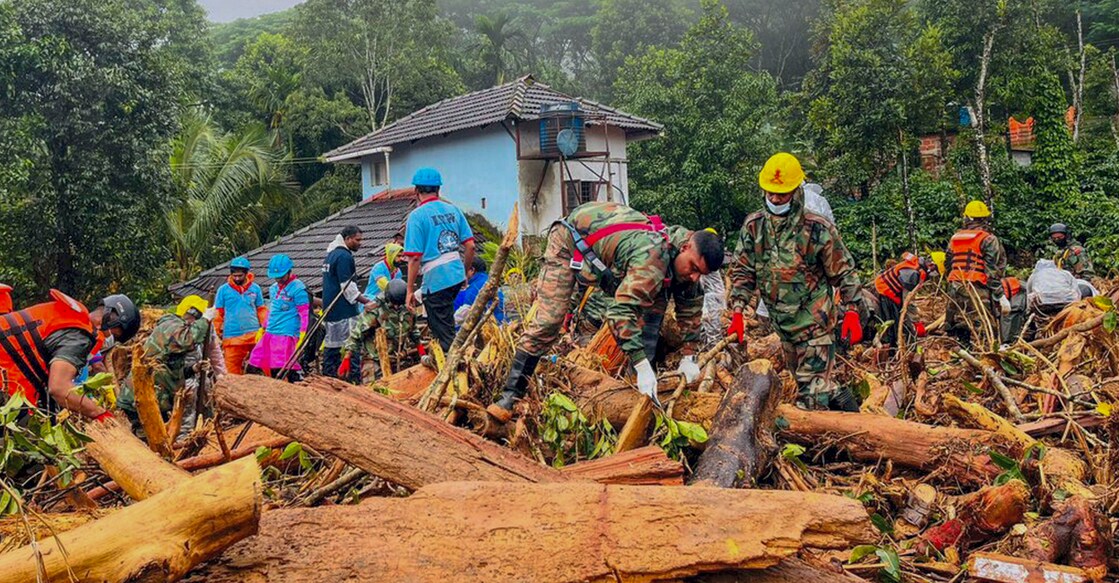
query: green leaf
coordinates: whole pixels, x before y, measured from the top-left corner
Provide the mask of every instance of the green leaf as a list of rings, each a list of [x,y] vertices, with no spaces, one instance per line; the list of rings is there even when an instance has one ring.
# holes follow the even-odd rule
[[[293,442],[286,446],[279,459],[279,461],[284,461],[289,459],[297,455],[302,452],[302,448],[300,442]]]
[[[0,493],[0,515],[5,515],[7,514],[6,510],[11,500],[11,496],[6,490]]]
[[[569,412],[577,412],[579,407],[568,397],[558,392],[554,392],[549,396],[549,400],[555,405]]]
[[[968,381],[964,381],[964,386],[966,390],[974,394],[981,395],[985,393],[978,387],[972,383]]]
[[[260,462],[264,460],[268,456],[272,453],[272,448],[261,446],[256,449],[254,454],[257,461]]]
[[[856,384],[854,388],[856,392],[859,396],[861,401],[865,401],[870,395],[871,390],[869,382],[865,379]]]
[[[705,443],[708,439],[708,435],[701,425],[695,423],[680,421],[676,422],[680,435],[695,443]]]
[[[313,467],[309,456],[306,451],[300,448],[298,456],[299,462],[301,467],[305,470],[309,470]]]
[[[988,454],[994,464],[1001,469],[1006,470],[1015,470],[1019,469],[1019,465],[1017,461],[994,450],[989,450]]]
[[[1069,497],[1069,493],[1063,489],[1058,489],[1053,492],[1052,496],[1055,501],[1061,501],[1065,500]]]
[[[1105,331],[1109,333],[1113,333],[1119,324],[1119,316],[1114,310],[1105,313],[1102,325]]]
[[[798,444],[789,443],[784,446],[782,450],[781,455],[787,459],[791,460],[796,459],[800,456],[806,453],[806,449],[802,446]]]
[[[1001,368],[1006,372],[1011,375],[1017,375],[1021,372],[1007,360],[1003,358],[1000,362]]]
[[[1115,307],[1111,297],[1104,295],[1092,297],[1092,303],[1101,310],[1106,311],[1114,311]]]
[[[879,514],[876,513],[871,515],[870,519],[873,525],[881,532],[888,535],[893,533],[893,526],[888,519]]]
[[[902,574],[900,568],[900,560],[895,550],[879,548],[875,552],[880,561],[885,564],[882,571],[887,577],[887,579],[893,582],[900,583],[902,579]]]
[[[867,556],[877,551],[878,547],[874,545],[858,545],[852,549],[851,554],[847,562],[851,564],[858,562]]]

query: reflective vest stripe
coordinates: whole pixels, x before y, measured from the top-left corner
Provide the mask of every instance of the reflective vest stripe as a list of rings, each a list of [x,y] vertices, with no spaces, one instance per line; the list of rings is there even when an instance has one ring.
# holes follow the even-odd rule
[[[950,249],[952,253],[952,259],[951,270],[948,277],[949,282],[966,282],[986,284],[988,280],[985,261],[982,252],[982,242],[990,235],[984,231],[964,230],[955,234],[950,241]]]
[[[14,338],[22,352],[22,357],[13,351],[10,343],[6,343],[5,348],[12,360],[16,362],[18,367],[21,362],[24,366],[20,367],[22,373],[25,366],[31,373],[23,372],[40,389],[45,388],[49,377],[46,367],[23,333],[37,327],[38,323],[30,320],[25,312],[15,312],[3,316],[9,327],[5,334],[0,336],[6,336],[5,340]],[[17,321],[17,316],[24,321],[22,322]]]

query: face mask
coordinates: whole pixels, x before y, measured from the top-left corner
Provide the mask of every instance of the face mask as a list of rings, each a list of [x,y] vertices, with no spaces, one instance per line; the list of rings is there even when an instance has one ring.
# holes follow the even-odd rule
[[[1061,239],[1056,239],[1055,238],[1054,243],[1058,248],[1062,248],[1066,247],[1067,243],[1067,239],[1063,238],[1059,238]]]
[[[771,202],[766,197],[765,201],[769,212],[775,215],[780,216],[784,216],[790,211],[791,201],[782,205],[776,205]]]

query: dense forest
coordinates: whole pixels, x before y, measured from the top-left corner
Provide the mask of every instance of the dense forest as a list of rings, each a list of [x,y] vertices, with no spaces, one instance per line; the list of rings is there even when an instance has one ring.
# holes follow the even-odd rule
[[[1119,1],[997,0],[483,0],[311,0],[286,11],[220,25],[209,24],[195,0],[0,0],[0,256],[0,280],[29,295],[53,286],[87,298],[115,288],[159,301],[167,285],[354,203],[360,190],[356,167],[321,164],[317,156],[434,101],[529,74],[564,92],[601,101],[665,124],[665,137],[640,144],[629,153],[633,205],[686,225],[733,234],[745,215],[761,205],[755,174],[769,154],[782,148],[800,156],[834,205],[841,233],[864,270],[905,249],[943,248],[967,199],[981,197],[995,206],[995,227],[1017,265],[1026,266],[1044,243],[1049,223],[1067,221],[1105,269],[1119,268],[1119,116]],[[1035,121],[1032,165],[1020,166],[1011,157],[1007,133],[1011,118]],[[921,142],[929,136],[946,148],[934,173],[921,170]]]

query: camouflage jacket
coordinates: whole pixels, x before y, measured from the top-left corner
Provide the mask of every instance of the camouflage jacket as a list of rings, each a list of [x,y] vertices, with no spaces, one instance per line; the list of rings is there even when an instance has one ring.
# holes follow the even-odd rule
[[[1059,268],[1067,270],[1077,278],[1084,279],[1088,279],[1095,276],[1091,260],[1084,247],[1077,245],[1069,245],[1062,249],[1055,249],[1053,257],[1054,262]]]
[[[764,210],[748,215],[740,232],[737,248],[730,270],[730,303],[733,310],[742,310],[756,293],[766,302],[774,326],[785,342],[801,343],[831,335],[838,318],[833,290],[837,290],[843,303],[856,309],[863,308],[860,292],[860,282],[855,272],[853,259],[843,243],[834,225],[819,215],[804,210],[804,194],[799,189],[792,199],[789,214],[778,217]]]
[[[602,320],[610,325],[620,348],[636,363],[644,358],[644,348],[641,335],[643,313],[653,309],[665,310],[669,296],[675,300],[678,321],[688,343],[693,344],[699,340],[703,295],[698,284],[674,284],[672,267],[679,249],[691,236],[692,231],[676,226],[667,228],[667,235],[648,231],[621,231],[600,239],[592,246],[595,252],[612,272],[618,283],[612,303],[605,310]],[[622,223],[646,223],[649,219],[643,214],[622,204],[613,202],[582,204],[566,218],[584,237],[607,226]],[[595,285],[598,279],[586,262],[576,279],[583,285]]]
[[[146,357],[155,359],[161,364],[169,366],[174,363],[180,363],[189,354],[202,346],[209,329],[209,322],[203,319],[199,319],[189,325],[180,317],[174,314],[166,314],[158,320],[150,335],[144,342],[144,350]]]
[[[373,301],[373,308],[362,312],[353,326],[343,348],[344,353],[358,352],[363,355],[378,356],[375,344],[375,332],[380,327],[385,328],[389,352],[403,353],[413,351],[420,341],[420,331],[416,324],[416,315],[402,306],[393,305],[379,298]]]
[[[990,300],[997,302],[1004,294],[1002,283],[1006,271],[1007,261],[1006,253],[999,239],[995,235],[991,234],[984,238],[980,245],[988,280],[984,288],[988,291]],[[963,230],[980,230],[990,233],[990,228],[985,221],[966,221]],[[953,255],[950,244],[946,250],[945,264],[950,274],[952,269]],[[950,289],[958,289],[962,287],[958,282],[949,282]]]

